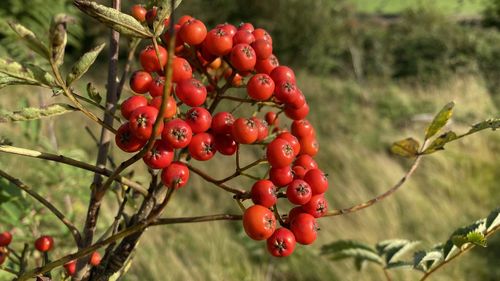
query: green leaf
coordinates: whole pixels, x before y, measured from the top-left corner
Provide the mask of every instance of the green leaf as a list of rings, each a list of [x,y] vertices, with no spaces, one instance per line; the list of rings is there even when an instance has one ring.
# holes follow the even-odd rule
[[[497,208],[488,215],[485,226],[487,232],[489,232],[500,225],[500,208]]]
[[[49,73],[38,66],[30,64],[26,65],[23,65],[17,62],[11,60],[0,58],[0,88],[9,85],[36,85],[40,86],[45,85],[50,87],[54,87],[56,83],[53,76]]]
[[[433,120],[426,130],[425,134],[425,138],[426,140],[433,136],[441,130],[446,124],[451,117],[453,112],[454,102],[449,102],[451,103],[446,104],[434,118]]]
[[[386,269],[403,268],[412,268],[414,263],[409,261],[398,261],[396,262],[392,262],[386,265],[385,267]]]
[[[364,259],[360,258],[354,258],[354,265],[357,271],[361,271],[363,268],[366,262]]]
[[[127,14],[119,12],[115,9],[104,6],[92,1],[82,0],[73,0],[74,5],[85,13],[124,35],[143,38],[153,37],[153,34],[145,27],[133,17]]]
[[[71,83],[81,78],[88,70],[94,63],[97,57],[104,47],[106,45],[103,43],[93,48],[93,49],[86,53],[74,64],[70,73],[68,73],[66,80],[66,84],[69,86]]]
[[[87,85],[87,93],[90,98],[97,103],[98,103],[99,105],[102,100],[102,98],[98,91],[95,88],[92,83],[89,82]]]
[[[169,18],[171,13],[171,8],[172,0],[160,0],[158,4],[157,5],[157,16],[154,21],[153,23],[153,27],[155,32],[155,35],[158,36],[163,32],[165,19]],[[174,9],[183,1],[181,0],[173,0],[174,2]]]
[[[63,14],[58,14],[53,17],[51,24],[49,35],[50,39],[50,51],[51,59],[56,65],[60,65],[63,63],[64,59],[65,48],[67,43],[67,24],[70,23],[75,22],[75,19],[67,15]]]
[[[52,87],[56,87],[57,85],[54,76],[37,65],[29,64],[26,67],[32,72],[35,79],[36,80],[41,83],[48,86]]]
[[[432,141],[432,143],[424,150],[423,154],[430,154],[435,152],[439,150],[443,150],[444,149],[444,145],[456,139],[457,137],[456,133],[452,131],[449,131],[441,135]]]
[[[371,247],[366,244],[357,241],[349,240],[340,240],[322,247],[322,255],[329,255],[332,260],[338,260],[348,258],[354,258],[374,262],[379,264],[383,264],[383,260]]]
[[[0,116],[0,122],[18,121],[22,121],[33,120],[48,117],[59,115],[75,111],[78,109],[66,104],[53,104],[46,107],[40,108],[32,108],[34,107],[24,108],[21,111],[1,113]]]
[[[471,134],[482,130],[490,128],[493,130],[500,128],[500,118],[492,118],[494,119],[490,119],[474,124],[467,134]]]
[[[33,32],[22,25],[13,21],[9,21],[8,23],[11,28],[16,32],[18,36],[22,38],[30,49],[41,55],[43,57],[48,59],[49,57],[49,51],[47,47],[39,40]]]
[[[485,247],[486,247],[486,239],[483,233],[476,231],[472,231],[464,235],[456,235],[452,236],[451,240],[455,246],[460,247],[462,247],[464,244],[471,243],[478,246]]]
[[[414,258],[414,262],[413,264],[414,268],[419,268],[425,271],[427,271],[433,267],[435,265],[442,261],[443,257],[443,255],[441,251],[437,251],[433,250],[435,251],[424,252],[426,251],[420,251],[415,253]]]
[[[414,157],[418,154],[418,150],[420,146],[419,142],[416,140],[412,138],[407,138],[393,143],[390,149],[393,154],[399,155],[405,157]]]
[[[392,240],[388,240],[380,242],[375,246],[380,256],[385,256],[386,264],[389,264],[397,261],[405,254],[409,251],[415,248],[421,242],[417,241],[413,241],[401,239],[396,239]]]

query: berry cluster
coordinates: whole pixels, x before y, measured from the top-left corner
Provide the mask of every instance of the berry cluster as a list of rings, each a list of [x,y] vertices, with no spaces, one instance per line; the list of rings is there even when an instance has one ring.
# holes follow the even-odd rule
[[[9,255],[9,251],[8,246],[12,243],[13,235],[9,231],[5,231],[2,233],[0,233],[0,265],[2,265],[5,261]],[[52,236],[47,235],[43,235],[34,241],[34,248],[41,253],[46,254],[54,248],[54,240]],[[65,264],[64,268],[68,276],[73,276],[76,271],[76,259]],[[96,251],[91,254],[89,263],[93,266],[97,266],[100,264],[101,258],[100,254]],[[20,261],[16,261],[19,263]]]
[[[243,218],[243,227],[250,238],[257,240],[266,240],[270,253],[275,256],[288,256],[294,251],[295,243],[310,244],[315,241],[318,228],[316,220],[327,212],[327,203],[323,195],[328,187],[328,180],[313,158],[317,153],[319,148],[313,126],[305,119],[310,111],[304,95],[298,87],[293,69],[280,65],[273,51],[272,37],[263,29],[254,27],[249,23],[242,23],[238,28],[225,22],[208,31],[204,22],[186,15],[181,17],[175,25],[175,55],[171,63],[173,72],[171,94],[166,102],[166,106],[153,147],[142,159],[150,169],[161,169],[162,183],[169,188],[179,188],[185,185],[189,178],[189,168],[177,157],[182,154],[199,161],[208,161],[218,152],[223,155],[234,155],[241,145],[260,144],[266,148],[266,159],[270,166],[268,179],[262,179],[255,182],[250,193],[254,205],[246,209]],[[163,44],[146,46],[140,53],[139,58],[142,69],[134,72],[130,79],[130,87],[136,93],[121,104],[121,113],[128,121],[120,127],[116,136],[116,145],[126,152],[140,151],[151,137],[163,98],[166,68],[168,58],[165,46],[170,33],[166,32],[162,37]],[[253,116],[235,116],[230,112],[222,111],[214,113],[219,102],[229,96],[224,92],[231,87],[245,87],[248,97],[240,101],[260,106]],[[132,15],[141,22],[151,25],[156,15],[155,7],[148,11],[140,5],[134,5]],[[279,197],[286,197],[290,203],[297,206],[282,218],[279,214],[276,203]],[[290,129],[280,125],[278,117],[283,112],[291,121]],[[264,104],[271,105],[280,110],[266,112],[262,119],[258,117]],[[222,87],[218,84],[224,77],[227,81]],[[283,228],[276,229],[276,217]]]

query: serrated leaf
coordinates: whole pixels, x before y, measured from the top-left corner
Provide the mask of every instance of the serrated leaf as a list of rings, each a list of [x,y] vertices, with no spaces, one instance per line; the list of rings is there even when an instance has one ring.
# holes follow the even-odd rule
[[[87,93],[90,98],[97,103],[98,103],[99,105],[102,100],[102,98],[98,91],[95,88],[92,83],[89,82],[87,85]]]
[[[29,48],[39,54],[43,57],[48,59],[49,57],[49,51],[47,47],[39,40],[33,32],[22,25],[13,21],[9,21],[8,23],[9,25],[14,31],[17,35],[23,39]]]
[[[171,12],[171,7],[172,1],[174,1],[174,10],[182,1],[183,0],[160,0],[157,4],[157,16],[153,22],[153,26],[155,33],[156,36],[160,35],[163,31],[164,27],[164,21],[170,16]]]
[[[419,241],[399,240],[390,240],[383,248],[383,249],[379,254],[379,255],[383,255],[385,256],[386,264],[389,264],[396,261],[409,251],[413,249],[420,243]]]
[[[500,225],[500,208],[497,208],[488,215],[485,226],[487,232],[488,232],[497,227]]]
[[[390,149],[392,153],[405,157],[414,157],[418,154],[418,150],[420,146],[419,142],[416,140],[412,138],[407,138],[393,143]]]
[[[23,108],[22,110],[13,112],[8,112],[0,114],[0,122],[19,121],[25,121],[38,119],[48,117],[59,115],[75,111],[78,109],[66,104],[53,104],[46,107],[40,108],[35,108],[31,107],[27,108]]]
[[[432,141],[432,143],[424,150],[423,154],[428,154],[433,153],[439,150],[443,150],[445,144],[452,141],[456,139],[457,137],[456,133],[452,131],[449,131],[441,135]]]
[[[451,240],[455,246],[459,247],[459,248],[463,246],[464,244],[471,243],[478,246],[485,247],[486,247],[486,239],[483,233],[475,231],[471,231],[465,235],[456,235],[452,236]]]
[[[69,86],[73,82],[81,78],[88,70],[94,63],[97,57],[105,46],[104,43],[95,47],[88,52],[83,55],[73,66],[71,72],[67,74],[66,83]]]
[[[329,254],[348,249],[362,249],[376,253],[376,251],[369,245],[368,244],[353,240],[339,240],[332,243],[324,245],[321,249],[321,253],[324,254]]]
[[[348,258],[354,258],[374,262],[379,264],[383,264],[382,258],[368,245],[357,241],[349,240],[340,240],[322,247],[322,254],[329,255],[332,260],[338,260]]]
[[[427,271],[435,265],[439,263],[443,258],[443,255],[441,251],[431,251],[427,252],[423,251],[415,252],[413,266],[416,268],[420,268],[424,270],[425,271]]]
[[[427,128],[425,134],[425,138],[426,140],[433,136],[441,130],[446,124],[451,117],[453,112],[454,102],[449,102],[451,103],[446,104],[434,118],[430,125]]]
[[[467,134],[471,134],[485,129],[489,129],[495,130],[499,128],[500,128],[500,118],[492,118],[494,119],[490,119],[474,124]]]
[[[153,37],[153,34],[145,27],[133,17],[127,14],[120,12],[115,9],[98,4],[96,2],[84,0],[74,0],[73,2],[75,6],[85,13],[124,35],[143,38]]]

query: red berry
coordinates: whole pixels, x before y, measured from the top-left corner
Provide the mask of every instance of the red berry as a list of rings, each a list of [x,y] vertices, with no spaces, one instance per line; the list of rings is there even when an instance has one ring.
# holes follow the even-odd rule
[[[290,81],[284,81],[277,84],[276,83],[275,92],[275,96],[279,101],[287,104],[294,103],[297,98],[298,98],[299,94],[298,89],[294,83]]]
[[[254,121],[257,127],[258,132],[258,136],[256,140],[256,142],[260,142],[264,140],[268,135],[269,134],[269,130],[267,122],[256,117],[251,117],[250,119]]]
[[[304,178],[304,182],[305,181],[311,186],[313,195],[317,194],[321,194],[326,192],[328,188],[328,179],[326,175],[319,169],[311,169],[305,174]]]
[[[317,232],[319,228],[315,218],[311,215],[307,213],[300,213],[291,221],[290,228],[294,235],[297,242],[304,245],[308,245],[313,243],[317,237]]]
[[[180,17],[177,23],[178,24],[182,26],[183,25],[190,20],[194,18],[193,17],[189,15],[182,15],[184,16]]]
[[[251,45],[253,49],[254,49],[258,60],[265,59],[269,58],[272,54],[273,50],[272,44],[269,42],[263,39],[258,39],[260,40],[255,40]]]
[[[319,144],[314,136],[307,136],[309,137],[302,138],[299,140],[301,149],[300,154],[307,154],[313,157],[318,153],[319,148]]]
[[[292,170],[294,175],[294,179],[303,179],[307,171],[304,167],[300,166],[293,166]]]
[[[274,92],[275,86],[273,81],[268,74],[257,74],[250,78],[247,84],[247,92],[249,97],[255,100],[260,101],[264,101],[270,99]]]
[[[294,156],[297,156],[300,152],[300,145],[299,141],[295,136],[288,132],[283,132],[278,134],[277,138],[281,138],[287,140],[290,144],[292,147],[294,152]]]
[[[293,161],[294,157],[294,153],[293,149],[291,145],[287,140],[280,138],[275,138],[267,147],[266,155],[269,163],[272,167],[277,167],[277,168],[289,166]]]
[[[291,106],[286,105],[284,111],[286,116],[294,120],[300,120],[306,118],[309,112],[309,107],[307,103],[306,102],[303,106],[298,109],[295,108]]]
[[[140,22],[144,22],[146,20],[146,16],[147,10],[141,5],[140,5],[136,4],[138,5],[133,5],[131,9],[131,14],[134,18]]]
[[[205,102],[207,94],[207,91],[204,85],[199,81],[193,78],[193,79],[182,80],[178,83],[176,87],[175,92],[178,98],[187,105],[193,107],[201,106]]]
[[[153,81],[153,79],[149,72],[143,71],[137,71],[132,74],[132,75],[130,79],[130,86],[133,91],[139,94],[144,94],[150,90],[151,85]]]
[[[96,251],[92,253],[90,259],[90,264],[93,266],[97,266],[99,265],[101,260],[101,256],[100,256],[99,252]]]
[[[254,30],[254,26],[250,23],[243,23],[243,22],[238,26],[238,30],[247,30],[251,32],[255,31]]]
[[[298,138],[307,137],[313,134],[314,130],[313,126],[311,124],[308,120],[302,119],[304,120],[295,120],[292,122],[291,129],[292,134]]]
[[[253,70],[255,66],[256,62],[256,56],[255,52],[251,46],[247,44],[236,44],[232,49],[230,55],[230,60],[233,67],[240,72],[249,71]]]
[[[179,32],[181,37],[184,42],[190,45],[196,45],[200,44],[204,41],[207,34],[207,30],[205,25],[204,24],[204,23],[199,20],[192,18],[191,18],[183,24]]]
[[[51,250],[53,248],[54,242],[53,238],[50,236],[45,235],[40,237],[35,241],[35,247],[38,251],[43,252],[47,252]]]
[[[316,218],[318,218],[322,216],[327,213],[328,208],[328,204],[326,200],[323,195],[324,194],[316,194],[318,195],[313,195],[309,201],[309,202],[302,206],[303,210]]]
[[[189,169],[184,163],[180,162],[172,162],[168,167],[162,170],[161,177],[162,183],[169,188],[173,188],[177,189],[182,187],[188,183],[189,177]]]
[[[0,247],[6,247],[11,243],[12,239],[12,234],[9,232],[7,231],[3,231],[5,232],[0,233]]]
[[[220,112],[213,115],[212,120],[211,128],[215,133],[220,134],[230,134],[235,120],[232,114],[228,112]]]
[[[294,165],[296,165],[304,167],[307,171],[311,169],[315,169],[318,168],[318,165],[311,156],[306,154],[302,154],[297,157],[294,163]]]
[[[192,69],[188,61],[185,59],[181,57],[174,57],[173,64],[173,71],[172,80],[175,84],[183,80],[191,79],[192,77]]]
[[[233,43],[234,45],[239,44],[248,44],[248,45],[252,44],[255,40],[254,36],[251,31],[245,30],[238,30],[233,37]]]
[[[154,5],[151,9],[146,12],[145,19],[149,27],[152,27],[153,23],[157,16],[157,7],[155,6]]]
[[[236,152],[238,148],[238,144],[236,142],[230,134],[219,134],[215,135],[215,146],[218,152],[219,152],[224,155],[232,155]]]
[[[187,147],[191,141],[192,137],[192,130],[190,126],[183,120],[178,118],[169,121],[166,123],[162,132],[162,140],[165,140],[171,147],[175,149]]]
[[[140,62],[144,70],[148,72],[160,72],[167,63],[167,50],[161,46],[158,46],[158,52],[159,56],[157,56],[155,49],[153,45],[150,45],[141,51],[139,58],[140,58]]]
[[[209,111],[202,107],[194,107],[187,111],[185,120],[191,128],[193,133],[201,133],[206,131],[210,128],[212,121],[212,116],[211,116]]]
[[[297,88],[297,94],[295,98],[286,105],[288,106],[297,109],[301,108],[305,103],[306,105],[306,101],[305,97],[300,89]]]
[[[165,82],[165,78],[161,76],[159,76],[154,79],[149,88],[149,92],[152,97],[158,97],[163,95]]]
[[[221,28],[216,28],[208,32],[204,45],[208,51],[212,54],[216,56],[222,56],[226,55],[230,53],[233,45],[233,41],[232,37],[228,32]]]
[[[269,180],[258,180],[253,184],[251,191],[251,197],[254,204],[261,205],[268,208],[272,207],[276,203],[277,199],[276,194],[276,188],[273,183]]]
[[[298,205],[303,205],[305,204],[311,199],[312,195],[312,190],[310,186],[304,181],[299,179],[295,179],[297,180],[294,180],[288,185],[286,193],[288,200],[292,203]]]
[[[138,151],[145,145],[146,141],[147,140],[142,140],[138,138],[131,132],[130,127],[128,122],[123,124],[122,124],[117,131],[117,132],[115,136],[115,142],[118,147],[122,150],[129,153]]]
[[[275,68],[279,66],[279,62],[276,56],[271,54],[268,58],[264,59],[258,59],[256,62],[255,69],[260,73],[271,74],[274,69]]]
[[[163,118],[166,119],[172,118],[177,112],[177,105],[175,99],[171,96],[170,95],[167,101],[166,106],[164,113]],[[162,100],[162,96],[157,96],[159,97],[154,97],[149,103],[149,105],[154,107],[159,111],[161,106]]]
[[[216,151],[215,144],[215,140],[214,136],[208,133],[200,133],[193,136],[188,148],[190,155],[195,159],[201,161],[206,161],[210,159],[215,155]]]
[[[130,116],[130,129],[133,134],[138,138],[142,140],[146,140],[150,138],[153,132],[153,126],[156,120],[158,115],[158,111],[155,107],[151,106],[144,106],[138,108],[134,110]],[[158,136],[161,132],[163,128],[163,122],[160,122],[160,125],[156,134]]]
[[[276,113],[271,111],[265,114],[265,119],[269,126],[273,126],[277,127],[279,124],[279,120]]]
[[[270,76],[274,81],[277,84],[281,83],[279,82],[290,81],[296,84],[296,80],[295,75],[292,69],[286,66],[278,66],[274,68],[270,74]]]
[[[272,38],[267,31],[261,28],[257,28],[252,32],[256,40],[263,40],[267,41],[271,44],[273,43]]]
[[[267,239],[267,249],[273,256],[278,257],[284,257],[288,256],[292,254],[295,248],[296,242],[295,238],[293,234],[289,229],[284,228],[280,228],[275,231],[271,237]]]
[[[256,240],[264,240],[268,238],[272,235],[275,230],[276,226],[276,219],[272,211],[267,208],[260,205],[254,205],[249,208],[245,210],[243,217],[243,223],[244,229],[247,234],[251,239]]]
[[[131,96],[122,103],[120,108],[122,116],[127,119],[129,119],[132,112],[136,109],[140,107],[147,106],[148,104],[148,99],[143,96]]]
[[[296,218],[299,214],[304,213],[304,209],[303,211],[302,206],[297,206],[293,208],[289,211],[287,218],[288,223],[292,222],[294,218]]]
[[[292,170],[290,166],[284,166],[286,167],[278,168],[272,167],[270,170],[270,179],[276,186],[281,187],[285,186],[292,182],[294,178]]]
[[[230,37],[232,37],[236,34],[237,30],[237,29],[234,25],[227,23],[223,23],[225,24],[219,24],[215,27],[218,29],[218,28],[222,29],[227,33],[228,33]]]
[[[76,272],[76,260],[73,260],[69,262],[63,265],[63,266],[65,270],[67,275],[69,276],[73,276]]]
[[[174,152],[172,148],[164,141],[160,140],[156,140],[151,150],[147,152],[143,159],[147,166],[153,169],[162,169],[168,167],[173,160],[174,156]]]
[[[239,118],[235,120],[231,131],[232,135],[236,142],[243,144],[248,144],[253,143],[257,140],[259,133],[257,125],[253,119]]]

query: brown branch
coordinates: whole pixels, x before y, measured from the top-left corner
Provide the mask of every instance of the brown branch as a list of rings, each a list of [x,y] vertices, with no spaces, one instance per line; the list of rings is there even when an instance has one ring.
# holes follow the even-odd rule
[[[334,209],[330,211],[324,215],[325,217],[330,216],[334,216],[343,215],[361,210],[371,206],[378,202],[379,202],[388,197],[399,189],[411,176],[417,168],[421,160],[421,154],[415,158],[414,162],[410,168],[402,178],[390,189],[382,194],[375,197],[365,202],[347,208],[339,209]]]
[[[56,162],[65,164],[82,169],[93,172],[109,177],[113,172],[104,168],[100,168],[90,164],[67,157],[60,155],[42,152],[37,151],[28,149],[5,145],[0,145],[0,152],[2,152],[24,156],[42,159]],[[130,187],[143,195],[147,195],[147,190],[143,186],[136,182],[124,177],[117,177],[113,180],[122,184]]]
[[[61,211],[51,203],[45,199],[45,198],[34,191],[20,180],[10,175],[4,171],[0,169],[0,176],[6,179],[13,184],[27,193],[32,197],[43,205],[48,209],[64,224],[65,224],[68,229],[72,235],[77,245],[81,242],[81,237],[80,233],[73,223],[68,220]]]
[[[244,190],[232,188],[228,186],[223,183],[219,183],[219,181],[211,177],[204,172],[190,165],[186,164],[190,171],[191,171],[198,175],[207,181],[210,182],[224,190],[235,194],[239,196],[244,196],[247,192]]]
[[[117,99],[119,100],[121,96],[125,82],[126,82],[128,74],[130,71],[132,63],[134,59],[134,55],[137,48],[141,40],[134,38],[135,39],[131,39],[130,45],[127,57],[127,60],[125,64],[123,72],[118,85],[117,92]]]
[[[191,217],[168,218],[161,218],[157,220],[150,225],[154,226],[172,224],[195,223],[214,221],[227,220],[231,221],[240,220],[242,219],[242,215],[228,214],[217,214],[215,215],[211,215]]]

